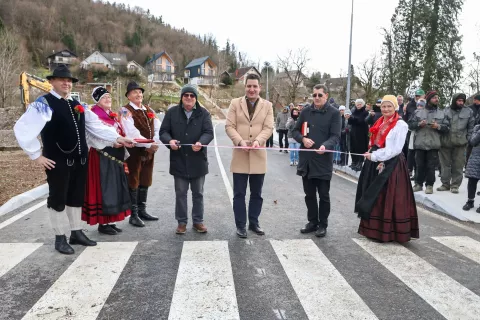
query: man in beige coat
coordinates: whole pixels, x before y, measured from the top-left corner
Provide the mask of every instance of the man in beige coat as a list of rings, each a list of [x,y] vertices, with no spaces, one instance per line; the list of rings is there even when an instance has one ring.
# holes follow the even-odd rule
[[[274,121],[272,103],[260,98],[259,94],[261,89],[260,80],[256,74],[249,74],[246,79],[245,88],[245,96],[231,100],[226,122],[226,132],[235,146],[242,146],[246,149],[234,149],[231,164],[231,171],[233,175],[233,190],[234,194],[233,205],[237,234],[241,238],[247,238],[246,225],[246,208],[245,197],[248,182],[250,186],[250,198],[248,211],[249,229],[259,235],[265,235],[264,231],[260,228],[258,219],[261,212],[263,201],[261,194],[267,165],[267,154],[265,149],[254,150],[259,147],[265,147],[266,142],[272,134]]]

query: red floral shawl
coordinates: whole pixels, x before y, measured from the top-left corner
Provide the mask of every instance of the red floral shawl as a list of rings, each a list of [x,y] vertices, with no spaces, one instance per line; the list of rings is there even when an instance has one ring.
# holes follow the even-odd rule
[[[386,138],[391,129],[395,127],[396,124],[400,117],[397,111],[395,114],[387,120],[385,122],[385,117],[380,117],[370,129],[371,136],[370,138],[369,149],[375,145],[376,145],[380,148],[384,148],[385,144]]]

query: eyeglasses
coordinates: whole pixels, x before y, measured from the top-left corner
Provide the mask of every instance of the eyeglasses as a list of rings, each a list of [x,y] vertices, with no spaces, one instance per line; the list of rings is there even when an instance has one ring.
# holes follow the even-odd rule
[[[317,93],[319,94],[312,94],[312,95],[315,99],[318,95],[319,98],[323,97],[323,94],[321,93]]]
[[[185,97],[190,98],[195,98],[195,95],[191,93],[186,93],[182,95]]]

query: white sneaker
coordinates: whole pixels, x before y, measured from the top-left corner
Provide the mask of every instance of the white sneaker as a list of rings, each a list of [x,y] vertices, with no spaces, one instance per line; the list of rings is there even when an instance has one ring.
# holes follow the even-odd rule
[[[294,166],[294,162],[290,162],[290,166]]]

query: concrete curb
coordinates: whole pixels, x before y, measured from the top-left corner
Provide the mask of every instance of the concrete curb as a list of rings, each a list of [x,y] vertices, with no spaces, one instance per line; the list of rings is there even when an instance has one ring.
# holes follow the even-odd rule
[[[48,184],[44,184],[37,187],[19,195],[15,196],[8,201],[0,207],[0,216],[4,215],[18,208],[35,200],[48,194],[49,190],[48,188]]]
[[[426,209],[428,209],[437,213],[450,216],[455,218],[461,221],[468,222],[479,223],[479,221],[470,219],[469,218],[454,211],[450,210],[445,206],[441,204],[434,202],[425,195],[425,194],[417,192],[418,193],[414,193],[417,205],[421,206]],[[361,172],[356,172],[349,168],[349,167],[334,165],[334,170],[338,171],[351,177],[358,181]]]

